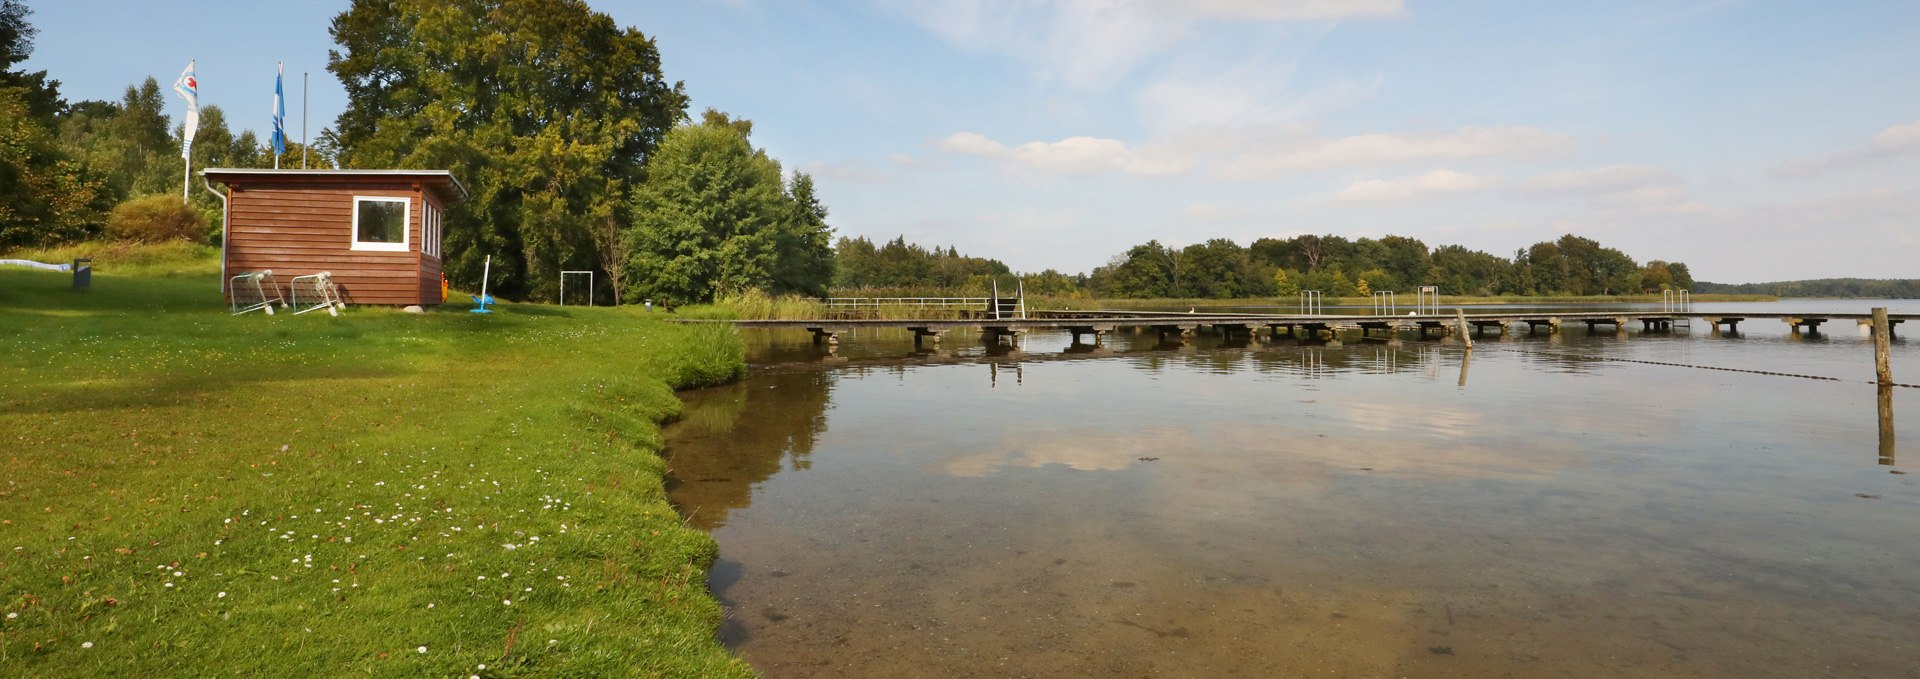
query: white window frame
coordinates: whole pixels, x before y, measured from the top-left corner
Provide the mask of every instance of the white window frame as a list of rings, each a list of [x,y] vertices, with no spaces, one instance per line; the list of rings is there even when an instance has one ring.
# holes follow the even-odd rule
[[[443,250],[443,226],[444,208],[433,204],[431,208],[432,222],[432,237],[430,241],[433,249],[432,257],[441,258]]]
[[[351,249],[359,251],[407,252],[411,247],[411,209],[412,199],[408,197],[364,196],[355,195],[353,199],[352,214]],[[395,202],[404,204],[403,217],[402,241],[397,243],[379,242],[368,242],[359,240],[359,207],[362,202]]]
[[[423,199],[423,208],[421,252],[423,255],[437,257],[435,230],[436,211],[433,202]]]

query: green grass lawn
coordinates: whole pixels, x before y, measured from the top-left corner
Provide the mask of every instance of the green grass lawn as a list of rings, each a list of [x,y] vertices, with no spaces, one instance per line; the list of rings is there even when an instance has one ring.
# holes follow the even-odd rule
[[[0,676],[123,676],[750,676],[751,670],[714,641],[722,610],[705,588],[705,571],[716,551],[709,536],[685,526],[663,495],[658,423],[679,412],[673,388],[727,382],[744,370],[739,339],[728,327],[671,325],[639,311],[502,304],[492,316],[469,314],[458,304],[424,315],[355,306],[336,319],[322,314],[228,317],[204,253],[177,268],[146,261],[130,276],[101,261],[91,291],[69,291],[67,274],[0,268]]]

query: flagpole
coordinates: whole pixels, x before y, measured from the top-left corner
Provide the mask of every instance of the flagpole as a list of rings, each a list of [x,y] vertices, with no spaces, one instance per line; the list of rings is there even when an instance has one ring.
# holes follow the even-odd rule
[[[301,143],[302,157],[302,170],[307,169],[308,163],[307,116],[308,84],[308,73],[303,71],[303,91],[302,114],[302,139]]]
[[[176,81],[173,88],[186,102],[187,108],[181,129],[182,137],[183,179],[183,204],[190,203],[191,147],[198,124],[198,87],[194,60],[190,60],[189,64]]]

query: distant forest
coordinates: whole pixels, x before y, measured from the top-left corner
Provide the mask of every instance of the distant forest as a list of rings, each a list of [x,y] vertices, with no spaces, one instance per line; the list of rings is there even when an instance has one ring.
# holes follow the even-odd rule
[[[1737,284],[1698,282],[1692,292],[1699,294],[1760,294],[1787,297],[1883,298],[1902,299],[1920,298],[1920,279],[1879,279],[1834,278],[1809,280]]]
[[[1052,270],[1019,275],[1029,295],[1112,298],[1235,298],[1291,296],[1302,290],[1318,290],[1329,296],[1363,296],[1386,290],[1409,294],[1420,286],[1435,285],[1448,295],[1514,295],[1595,296],[1641,294],[1695,287],[1686,264],[1652,259],[1641,264],[1623,252],[1572,234],[1517,250],[1511,259],[1451,244],[1432,248],[1418,239],[1398,236],[1349,239],[1338,235],[1305,235],[1284,239],[1262,238],[1245,247],[1229,239],[1213,239],[1176,249],[1153,241],[1130,248],[1089,273],[1067,274]],[[995,277],[1009,274],[1009,267],[997,260],[962,255],[954,247],[923,247],[898,238],[878,246],[864,238],[842,238],[835,245],[834,295],[907,296],[984,293]]]

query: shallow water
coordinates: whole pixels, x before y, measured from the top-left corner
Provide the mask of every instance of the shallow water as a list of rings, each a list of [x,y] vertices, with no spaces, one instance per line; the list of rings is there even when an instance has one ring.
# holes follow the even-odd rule
[[[1070,347],[1067,335],[1034,335],[1015,351],[952,335],[937,353],[917,353],[905,332],[856,333],[831,357],[800,333],[749,333],[755,369],[742,384],[688,394],[687,419],[668,430],[672,500],[722,547],[710,584],[730,608],[724,639],[769,677],[874,676],[1907,676],[1920,664],[1920,492],[1896,441],[1883,440],[1869,342],[1847,321],[1822,336],[1792,336],[1776,321],[1748,321],[1740,337],[1710,336],[1704,324],[1667,334],[1631,332],[1479,339],[1470,355],[1454,340],[1304,345],[1288,340],[1222,347],[1216,337],[1157,349],[1153,335],[1110,334],[1104,348]],[[1890,389],[1892,423],[1920,422],[1920,389]],[[1910,344],[1897,341],[1895,378],[1920,382]],[[1838,381],[1732,371],[1782,371]]]

